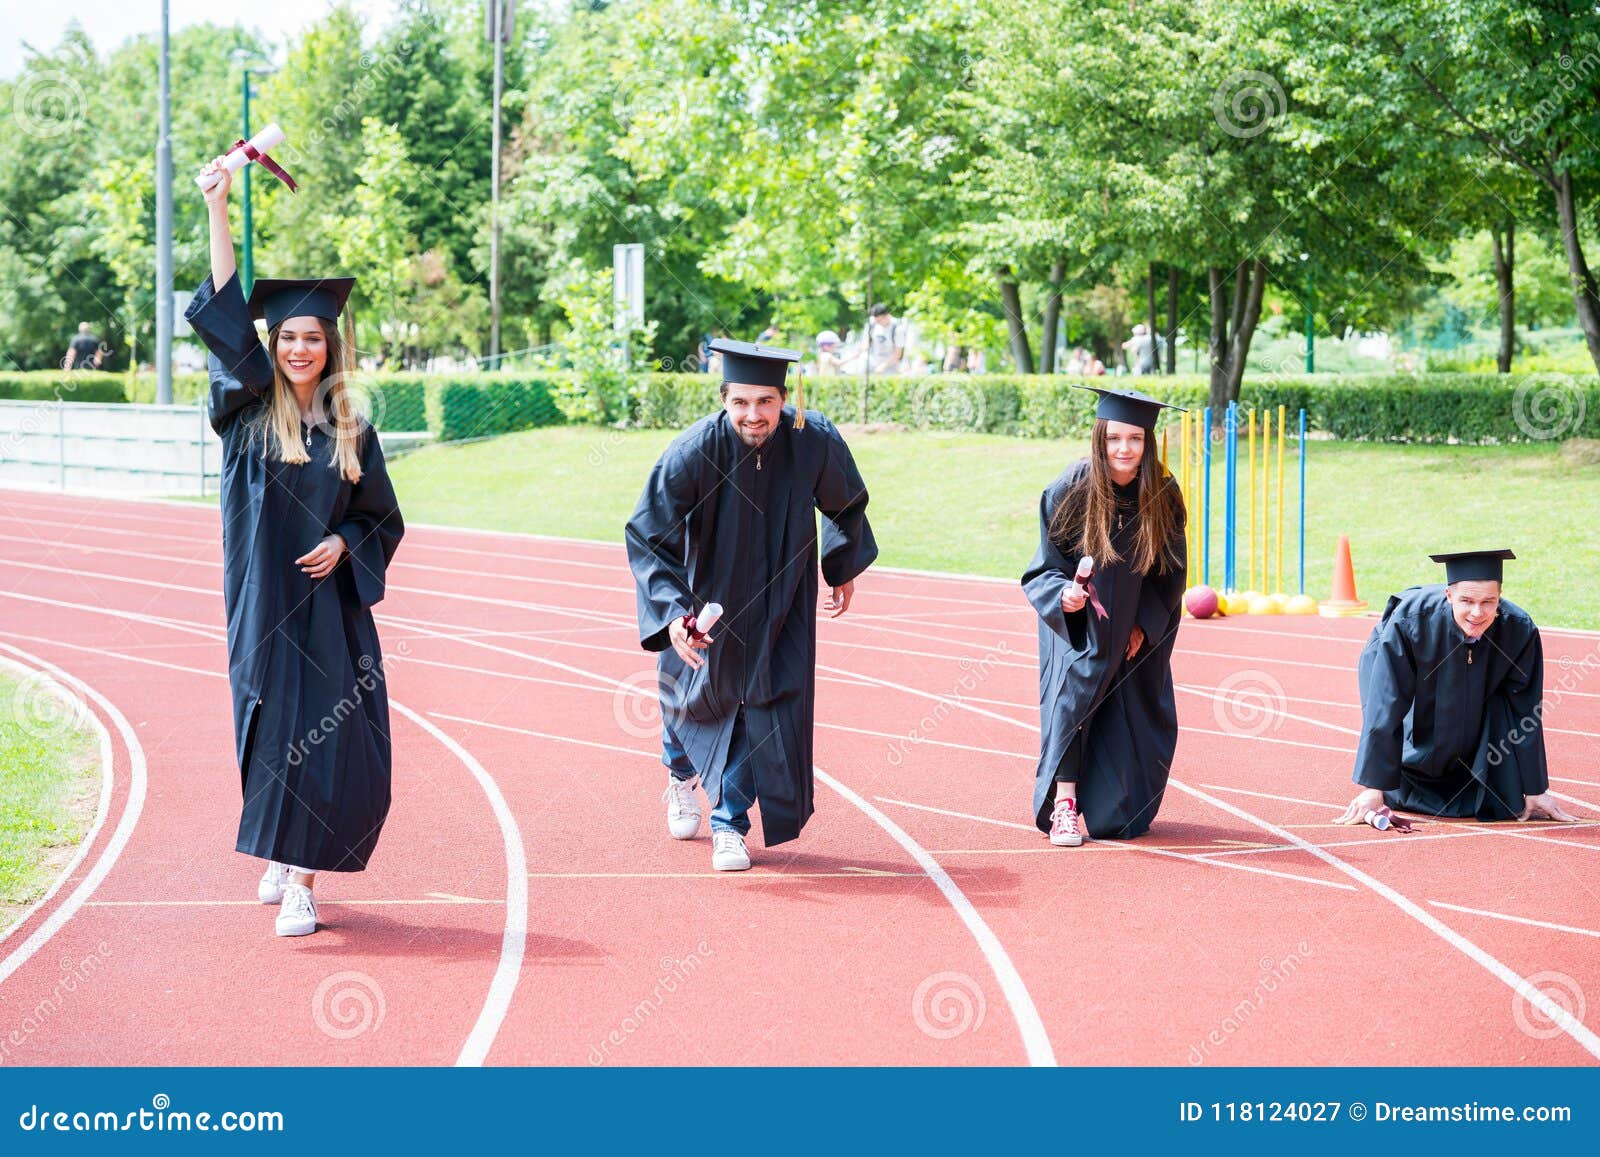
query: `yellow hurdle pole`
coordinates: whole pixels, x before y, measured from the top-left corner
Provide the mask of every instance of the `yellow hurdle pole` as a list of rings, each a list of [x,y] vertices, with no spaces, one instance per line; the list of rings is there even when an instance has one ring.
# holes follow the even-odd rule
[[[1269,564],[1271,545],[1271,473],[1272,451],[1272,414],[1270,408],[1264,411],[1262,500],[1262,528],[1261,551],[1263,582],[1263,594],[1270,595],[1272,588],[1272,576]]]
[[[1252,407],[1249,412],[1248,423],[1248,448],[1247,493],[1248,500],[1247,517],[1252,542],[1248,553],[1247,582],[1246,590],[1256,590],[1255,562],[1256,560],[1255,499],[1256,443],[1256,410]]]
[[[1284,508],[1286,424],[1287,406],[1280,403],[1279,411],[1278,434],[1278,470],[1277,551],[1276,561],[1277,581],[1276,591],[1284,592],[1283,579],[1283,536]]]
[[[1189,415],[1186,410],[1180,417],[1179,485],[1185,508],[1188,509],[1189,489],[1188,457],[1189,443]],[[1185,538],[1185,555],[1186,559],[1185,578],[1185,590],[1189,585],[1188,547],[1191,535],[1189,526],[1186,521]]]

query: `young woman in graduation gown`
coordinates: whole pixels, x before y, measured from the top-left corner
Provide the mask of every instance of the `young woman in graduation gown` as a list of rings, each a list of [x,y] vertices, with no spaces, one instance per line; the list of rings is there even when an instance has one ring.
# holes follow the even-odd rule
[[[1154,425],[1162,404],[1133,391],[1096,390],[1101,395],[1088,458],[1073,463],[1045,490],[1040,503],[1040,546],[1021,583],[1039,618],[1041,749],[1034,794],[1035,822],[1057,846],[1079,846],[1086,832],[1096,838],[1130,838],[1147,832],[1160,806],[1176,744],[1178,730],[1170,664],[1181,608],[1185,566],[1185,511],[1178,485],[1160,462],[1154,446]],[[1094,573],[1086,591],[1078,591],[1073,581],[1081,559],[1092,558]]]
[[[336,325],[352,280],[258,281],[248,305],[240,290],[227,214],[228,173],[213,161],[222,179],[208,194],[211,276],[198,289],[185,316],[210,350],[209,420],[221,438],[224,589],[235,736],[244,797],[236,850],[269,861],[257,897],[280,906],[275,931],[286,936],[310,934],[318,925],[312,890],[315,872],[365,870],[390,806],[391,746],[382,656],[371,610],[384,594],[386,571],[404,530],[376,433],[356,412],[343,384],[355,358],[353,344]],[[257,338],[251,315],[268,321],[266,348]]]

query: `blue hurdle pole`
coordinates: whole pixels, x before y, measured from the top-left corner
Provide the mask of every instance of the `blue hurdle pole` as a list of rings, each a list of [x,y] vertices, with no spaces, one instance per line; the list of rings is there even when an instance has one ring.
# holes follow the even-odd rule
[[[1230,593],[1235,590],[1236,568],[1235,550],[1236,544],[1236,505],[1237,429],[1237,404],[1230,401],[1225,417],[1224,574],[1224,591]]]
[[[1299,414],[1299,461],[1300,484],[1299,557],[1299,593],[1303,595],[1305,591],[1306,495],[1306,429],[1307,423],[1306,410],[1301,408]]]
[[[1211,407],[1207,406],[1203,412],[1203,424],[1204,446],[1203,451],[1204,473],[1203,481],[1202,556],[1202,582],[1209,586],[1210,535],[1211,467],[1212,447],[1211,443],[1212,413]]]

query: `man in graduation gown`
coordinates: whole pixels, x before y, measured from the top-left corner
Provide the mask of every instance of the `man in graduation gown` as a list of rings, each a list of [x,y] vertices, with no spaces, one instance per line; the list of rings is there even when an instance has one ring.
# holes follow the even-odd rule
[[[1437,816],[1487,820],[1547,818],[1574,820],[1549,793],[1542,725],[1543,657],[1539,631],[1526,612],[1500,596],[1504,561],[1516,557],[1509,549],[1430,555],[1445,566],[1447,583],[1412,587],[1392,597],[1358,660],[1363,722],[1352,780],[1363,788],[1337,822],[1359,823],[1388,807]]]
[[[1176,560],[1142,575],[1131,566],[1142,516],[1154,495],[1141,495],[1142,478],[1155,477],[1175,492],[1177,483],[1159,467],[1152,474],[1138,471],[1126,483],[1112,483],[1116,515],[1110,538],[1121,559],[1111,564],[1097,559],[1092,583],[1098,608],[1085,603],[1069,614],[1062,602],[1082,557],[1075,541],[1081,527],[1072,527],[1073,541],[1065,544],[1052,534],[1052,523],[1068,491],[1085,480],[1091,463],[1086,458],[1073,463],[1043,492],[1040,504],[1040,547],[1022,578],[1023,590],[1039,615],[1041,757],[1037,767],[1033,802],[1037,827],[1052,834],[1058,783],[1076,783],[1075,809],[1091,837],[1128,839],[1147,832],[1160,805],[1176,747],[1178,725],[1170,661],[1181,614],[1185,562],[1181,500],[1169,547]],[[1157,454],[1153,430],[1164,404],[1137,391],[1098,389],[1097,420],[1144,429],[1144,456]]]
[[[330,464],[337,432],[331,422],[301,426],[311,462],[294,466],[262,452],[258,428],[275,385],[272,365],[251,318],[264,318],[270,328],[299,317],[337,320],[354,279],[256,280],[248,305],[235,275],[218,288],[208,276],[195,293],[185,316],[210,349],[209,419],[222,440],[223,577],[234,726],[244,796],[236,850],[305,871],[364,871],[381,832],[391,801],[391,743],[382,656],[371,608],[384,597],[386,572],[405,530],[376,432],[359,420],[361,478],[353,484]],[[298,565],[302,556],[330,534],[342,537],[346,552],[330,575],[314,580]]]
[[[713,865],[722,871],[748,868],[749,807],[758,803],[766,845],[795,840],[813,810],[812,744],[818,567],[817,511],[821,513],[821,573],[833,591],[824,606],[836,617],[849,607],[854,580],[876,557],[877,549],[865,515],[868,494],[841,434],[822,414],[786,405],[788,365],[801,357],[795,352],[717,338],[710,347],[722,355],[722,411],[700,421],[672,442],[653,469],[625,533],[635,584],[641,645],[658,659],[670,834],[684,840],[698,833],[699,811],[691,790],[697,776],[712,806]],[[720,622],[706,637],[694,638],[686,620],[712,601],[725,608]]]

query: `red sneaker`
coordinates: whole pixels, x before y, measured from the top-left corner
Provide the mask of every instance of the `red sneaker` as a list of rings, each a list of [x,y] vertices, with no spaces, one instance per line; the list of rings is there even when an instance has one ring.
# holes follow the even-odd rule
[[[1052,845],[1063,847],[1078,847],[1084,842],[1074,798],[1062,798],[1057,800],[1051,818],[1051,829],[1049,838]]]

